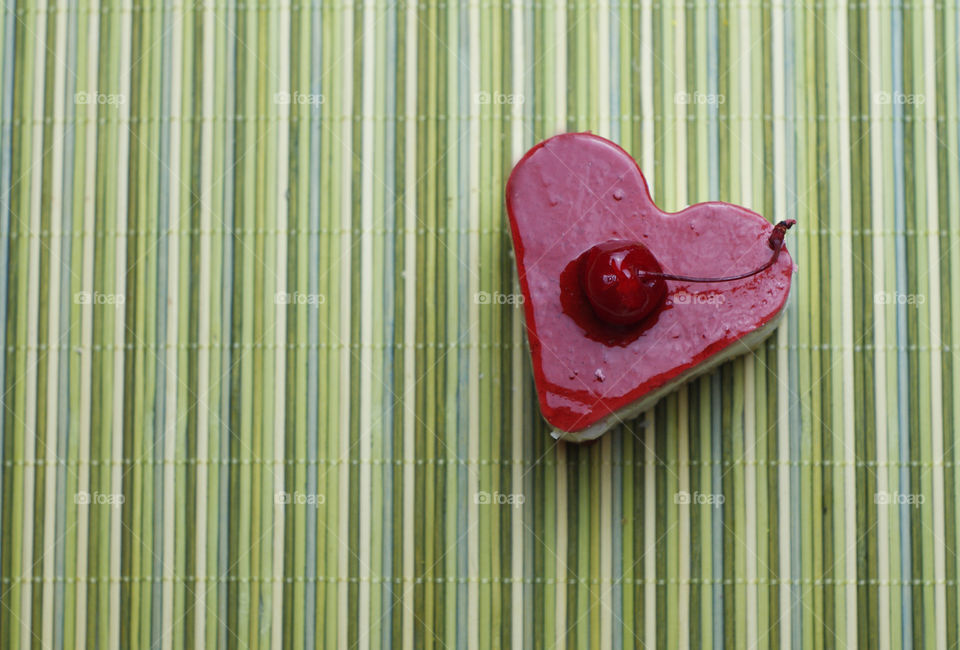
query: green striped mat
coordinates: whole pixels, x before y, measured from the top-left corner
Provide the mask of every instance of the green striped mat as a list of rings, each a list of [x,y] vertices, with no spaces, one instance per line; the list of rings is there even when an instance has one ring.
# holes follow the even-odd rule
[[[958,133],[960,12],[956,1],[777,2],[388,2],[1,0],[0,30],[0,379],[0,648],[393,647],[957,647],[958,603],[960,311],[950,287],[960,287],[960,137]],[[798,219],[786,242],[799,267],[784,323],[763,347],[678,390],[652,411],[585,447],[555,443],[537,410],[523,326],[502,190],[512,164],[530,145],[559,131],[588,129],[615,140],[637,157],[658,203],[669,210],[712,198],[741,203],[773,219]]]

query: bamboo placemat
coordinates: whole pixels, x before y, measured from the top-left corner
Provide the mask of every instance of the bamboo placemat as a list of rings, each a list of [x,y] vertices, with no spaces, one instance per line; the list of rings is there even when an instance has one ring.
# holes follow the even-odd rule
[[[957,562],[960,491],[955,404],[960,404],[960,311],[950,287],[960,287],[960,186],[958,2],[553,2],[208,2],[3,0],[0,33],[0,333],[3,416],[0,420],[0,647],[338,647],[955,647],[959,644]],[[703,200],[737,201],[775,219],[798,219],[786,242],[799,268],[784,323],[764,346],[681,388],[650,412],[585,447],[555,443],[539,414],[531,377],[502,189],[512,164],[530,145],[557,132],[588,129],[617,141],[638,159],[659,205],[672,210]]]

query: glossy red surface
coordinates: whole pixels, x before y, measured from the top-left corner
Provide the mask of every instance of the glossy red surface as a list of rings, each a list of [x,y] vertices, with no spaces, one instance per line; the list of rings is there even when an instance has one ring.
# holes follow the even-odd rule
[[[505,191],[524,302],[525,316],[541,410],[550,424],[563,431],[576,432],[641,398],[713,356],[774,318],[786,302],[794,266],[785,247],[772,267],[745,280],[708,284],[666,280],[667,294],[662,306],[636,325],[618,326],[598,318],[579,281],[580,267],[591,248],[612,241],[638,241],[648,247],[665,273],[707,277],[727,276],[754,269],[770,259],[769,238],[774,226],[747,208],[718,202],[697,204],[677,213],[662,212],[651,200],[644,177],[630,155],[610,141],[588,133],[562,134],[536,145],[516,164]]]
[[[662,272],[661,267],[651,252],[643,244],[636,242],[610,241],[591,248],[582,258],[580,266],[580,284],[593,310],[600,319],[610,324],[622,326],[637,325],[660,306],[666,297],[667,287],[663,279],[652,274]]]

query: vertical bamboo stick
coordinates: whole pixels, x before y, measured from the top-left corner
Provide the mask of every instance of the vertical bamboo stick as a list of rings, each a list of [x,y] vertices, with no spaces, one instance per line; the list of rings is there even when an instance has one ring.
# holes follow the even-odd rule
[[[510,338],[511,416],[508,436],[511,442],[510,456],[511,493],[524,495],[523,478],[523,412],[522,315],[521,309],[513,309],[510,320]],[[520,0],[514,0],[511,4],[510,26],[511,34],[512,83],[511,92],[514,98],[510,114],[510,161],[518,161],[524,152],[525,131],[524,112],[527,64],[524,55],[524,9]],[[510,640],[512,647],[524,647],[524,618],[526,614],[524,603],[524,540],[525,534],[524,513],[522,508],[513,508],[511,515],[510,575],[512,583],[510,597],[511,608],[510,617],[511,636]],[[518,284],[513,281],[511,292],[518,293]]]
[[[32,640],[33,571],[34,567],[33,555],[36,452],[38,438],[38,345],[40,310],[40,253],[43,212],[42,207],[43,169],[33,166],[26,172],[29,176],[29,223],[26,235],[29,242],[27,269],[27,289],[23,298],[26,308],[26,347],[23,418],[14,432],[23,442],[23,467],[21,473],[22,483],[22,516],[19,522],[23,534],[16,537],[20,553],[18,571],[13,574],[19,578],[13,593],[19,600],[15,615],[18,630],[14,637],[23,649],[30,647]],[[40,160],[43,150],[45,94],[45,75],[47,46],[46,41],[46,0],[40,0],[37,6],[33,60],[35,74],[31,104],[33,122],[30,137],[30,161]]]
[[[42,572],[43,578],[41,608],[42,623],[41,642],[46,646],[52,645],[54,620],[54,566],[57,542],[56,516],[59,432],[58,418],[60,407],[58,398],[60,377],[60,310],[61,298],[60,273],[63,230],[62,229],[64,162],[63,144],[66,95],[66,66],[65,61],[67,16],[65,3],[61,0],[57,4],[53,86],[52,173],[50,194],[49,299],[47,333],[46,406],[44,465],[44,502],[42,558]]]

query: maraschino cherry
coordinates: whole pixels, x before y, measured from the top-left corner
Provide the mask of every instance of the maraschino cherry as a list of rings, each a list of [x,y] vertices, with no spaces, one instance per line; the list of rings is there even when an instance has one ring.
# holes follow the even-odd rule
[[[609,324],[625,326],[638,324],[662,306],[667,294],[666,280],[702,283],[728,282],[747,278],[765,270],[776,262],[783,244],[785,232],[796,223],[792,219],[776,223],[767,243],[773,251],[769,261],[749,272],[733,276],[711,278],[693,277],[665,273],[652,252],[641,242],[613,240],[594,246],[585,254],[580,270],[581,286],[591,306],[598,317]]]

